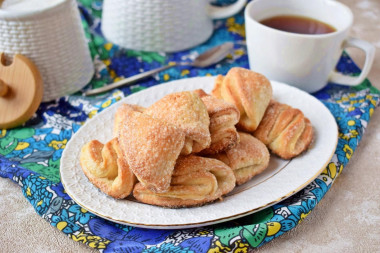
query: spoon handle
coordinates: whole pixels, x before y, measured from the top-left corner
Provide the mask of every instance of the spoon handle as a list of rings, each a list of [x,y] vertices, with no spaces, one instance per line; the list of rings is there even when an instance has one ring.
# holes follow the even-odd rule
[[[145,72],[126,78],[114,83],[95,89],[84,92],[83,95],[87,96],[94,95],[111,90],[112,89],[126,85],[130,85],[136,81],[145,78],[154,74],[173,67],[178,65],[176,64],[172,64],[174,65],[168,65]]]

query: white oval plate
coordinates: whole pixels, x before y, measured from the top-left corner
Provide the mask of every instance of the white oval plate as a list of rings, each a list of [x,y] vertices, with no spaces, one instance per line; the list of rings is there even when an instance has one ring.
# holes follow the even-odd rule
[[[191,228],[219,223],[251,214],[281,201],[299,191],[316,178],[325,168],[335,151],[338,138],[338,129],[334,118],[326,107],[317,99],[305,92],[285,84],[272,81],[274,99],[300,109],[310,119],[315,131],[315,139],[310,149],[296,158],[288,161],[271,156],[269,168],[263,173],[255,177],[249,182],[236,188],[222,200],[199,207],[176,209],[170,209],[139,203],[130,199],[117,200],[107,196],[90,183],[82,171],[79,162],[79,156],[81,147],[90,140],[96,139],[104,143],[112,139],[113,120],[114,114],[118,106],[122,103],[138,104],[144,106],[148,106],[167,94],[178,91],[191,90],[201,88],[210,93],[214,83],[214,77],[197,77],[178,80],[156,86],[131,95],[108,108],[86,122],[73,136],[67,145],[62,155],[60,168],[61,180],[66,191],[76,203],[95,214],[109,220],[119,223],[139,227],[159,229]]]

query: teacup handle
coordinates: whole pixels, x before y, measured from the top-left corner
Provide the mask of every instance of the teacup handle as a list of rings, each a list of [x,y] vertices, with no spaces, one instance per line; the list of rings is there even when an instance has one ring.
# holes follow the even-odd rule
[[[235,3],[227,6],[221,7],[214,6],[210,4],[209,3],[208,12],[210,18],[215,19],[220,19],[229,17],[234,15],[240,11],[245,5],[247,1],[248,0],[237,0]]]
[[[335,71],[332,72],[330,76],[329,81],[335,83],[353,86],[357,85],[363,82],[367,76],[370,70],[374,60],[375,54],[375,48],[373,45],[366,41],[355,38],[350,37],[344,42],[343,47],[343,48],[354,47],[360,49],[364,52],[366,56],[364,65],[360,75],[356,77],[355,77],[344,75]]]

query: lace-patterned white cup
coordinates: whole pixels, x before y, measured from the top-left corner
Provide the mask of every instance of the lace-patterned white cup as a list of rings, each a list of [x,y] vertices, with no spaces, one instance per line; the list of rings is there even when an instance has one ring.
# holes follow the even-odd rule
[[[20,53],[32,60],[38,68],[42,76],[44,92],[43,97],[43,101],[49,101],[77,91],[84,87],[91,79],[94,73],[94,67],[83,29],[77,4],[75,0],[6,0],[0,2],[0,52],[4,52],[8,59],[12,59],[14,54]]]
[[[255,71],[263,74],[270,79],[282,82],[295,86],[308,92],[314,92],[320,90],[330,82],[347,85],[358,85],[366,78],[374,60],[375,52],[375,47],[366,41],[349,37],[349,31],[353,22],[353,15],[350,9],[338,1],[324,0],[314,0],[310,1],[300,0],[256,0],[249,3],[245,9],[246,37],[250,68]],[[334,27],[336,31],[323,34],[302,34],[287,32],[272,28],[259,23],[266,19],[282,15],[291,16],[303,16],[321,21]],[[357,47],[366,53],[366,59],[361,74],[357,77],[342,75],[334,70],[343,50],[348,47]]]
[[[245,6],[246,0],[237,0],[235,3],[228,6],[218,7],[210,5],[208,0],[125,0],[104,0],[103,4],[102,23],[101,29],[104,35],[109,41],[122,47],[135,50],[173,52],[179,51],[193,47],[206,41],[213,34],[213,26],[212,19],[226,18],[237,13]]]

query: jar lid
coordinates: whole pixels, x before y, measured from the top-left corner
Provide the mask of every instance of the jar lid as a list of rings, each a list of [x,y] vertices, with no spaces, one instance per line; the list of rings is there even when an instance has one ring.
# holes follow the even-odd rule
[[[5,128],[10,128],[18,126],[30,119],[37,110],[41,102],[43,93],[43,82],[39,70],[33,62],[23,55],[17,54],[13,57],[13,61],[10,65],[6,65],[6,60],[4,54],[0,52],[0,129]]]

